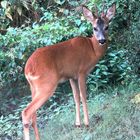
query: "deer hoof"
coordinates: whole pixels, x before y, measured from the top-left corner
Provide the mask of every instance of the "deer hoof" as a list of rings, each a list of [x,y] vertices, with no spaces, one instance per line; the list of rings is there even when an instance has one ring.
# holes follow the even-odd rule
[[[89,128],[89,125],[85,125],[86,128]]]
[[[76,125],[75,123],[75,128],[81,128],[81,125]]]

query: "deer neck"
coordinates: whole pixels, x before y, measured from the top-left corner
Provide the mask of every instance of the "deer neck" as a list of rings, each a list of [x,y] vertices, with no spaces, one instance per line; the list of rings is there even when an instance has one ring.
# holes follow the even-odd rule
[[[108,40],[104,45],[100,45],[98,41],[95,37],[93,34],[93,37],[89,38],[91,39],[93,49],[96,56],[97,58],[98,56],[100,60],[100,56],[101,58],[105,53],[107,49],[108,45]]]

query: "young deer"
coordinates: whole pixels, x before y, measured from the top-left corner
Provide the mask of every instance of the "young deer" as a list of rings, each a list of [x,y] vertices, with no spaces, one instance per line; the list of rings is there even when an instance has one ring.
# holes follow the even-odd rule
[[[89,125],[89,121],[88,112],[86,101],[86,77],[89,72],[93,69],[98,61],[104,55],[106,50],[108,46],[108,38],[107,40],[109,22],[115,14],[115,4],[113,4],[107,11],[106,13],[103,12],[100,17],[98,14],[93,14],[90,10],[83,6],[83,13],[86,19],[90,21],[93,26],[93,30],[94,34],[92,38],[84,37],[76,37],[72,39],[53,45],[37,49],[30,57],[27,62],[25,68],[25,75],[30,85],[31,90],[32,94],[32,100],[30,104],[22,111],[22,116],[24,131],[25,140],[29,140],[29,124],[32,119],[32,126],[34,130],[35,134],[36,140],[40,140],[36,120],[36,112],[53,94],[58,84],[65,81],[65,80],[69,79],[71,85],[76,106],[76,120],[75,125],[79,127],[81,125],[80,116],[80,98],[83,105],[84,119],[84,123],[87,127]]]

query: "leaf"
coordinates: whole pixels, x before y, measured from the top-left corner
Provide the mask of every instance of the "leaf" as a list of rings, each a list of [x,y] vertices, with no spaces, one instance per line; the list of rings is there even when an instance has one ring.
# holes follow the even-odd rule
[[[67,0],[54,0],[56,3],[61,5],[65,3],[64,2]]]
[[[17,9],[18,14],[21,16],[22,14],[22,9],[23,8],[19,7]]]
[[[11,15],[11,7],[8,7],[5,12],[5,14],[9,19],[13,20],[12,16]]]
[[[9,1],[3,1],[2,0],[1,5],[5,10],[7,8],[8,2]]]
[[[139,94],[135,95],[133,99],[131,99],[132,104],[133,103],[138,104],[140,103],[140,93],[137,93]]]
[[[81,23],[81,20],[77,20],[79,19],[75,20],[75,22],[79,27]]]
[[[70,10],[65,10],[62,12],[66,15],[68,15],[69,11]]]
[[[26,9],[29,10],[28,3],[25,1],[23,1],[23,4]]]
[[[98,75],[100,71],[100,69],[99,68],[95,71],[96,75]]]
[[[0,120],[3,120],[4,118],[3,114],[0,118]]]
[[[115,57],[116,55],[113,53],[108,53],[109,56]]]
[[[36,0],[33,0],[32,5],[33,6],[36,2]]]
[[[105,71],[101,72],[105,75],[108,75],[108,72]]]
[[[13,20],[11,15],[12,14],[8,13],[6,15],[9,19]]]

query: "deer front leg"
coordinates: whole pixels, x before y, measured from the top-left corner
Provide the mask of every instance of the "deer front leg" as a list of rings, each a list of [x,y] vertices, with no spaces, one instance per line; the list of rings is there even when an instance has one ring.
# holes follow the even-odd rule
[[[70,83],[72,88],[74,99],[76,107],[76,122],[75,123],[76,127],[80,127],[81,126],[80,117],[80,95],[78,85],[78,81],[73,79],[70,79]]]
[[[84,115],[84,122],[85,126],[89,127],[87,126],[89,126],[89,121],[88,110],[86,100],[86,79],[85,81],[86,77],[85,75],[80,75],[78,79],[80,93],[80,97],[82,102]]]

